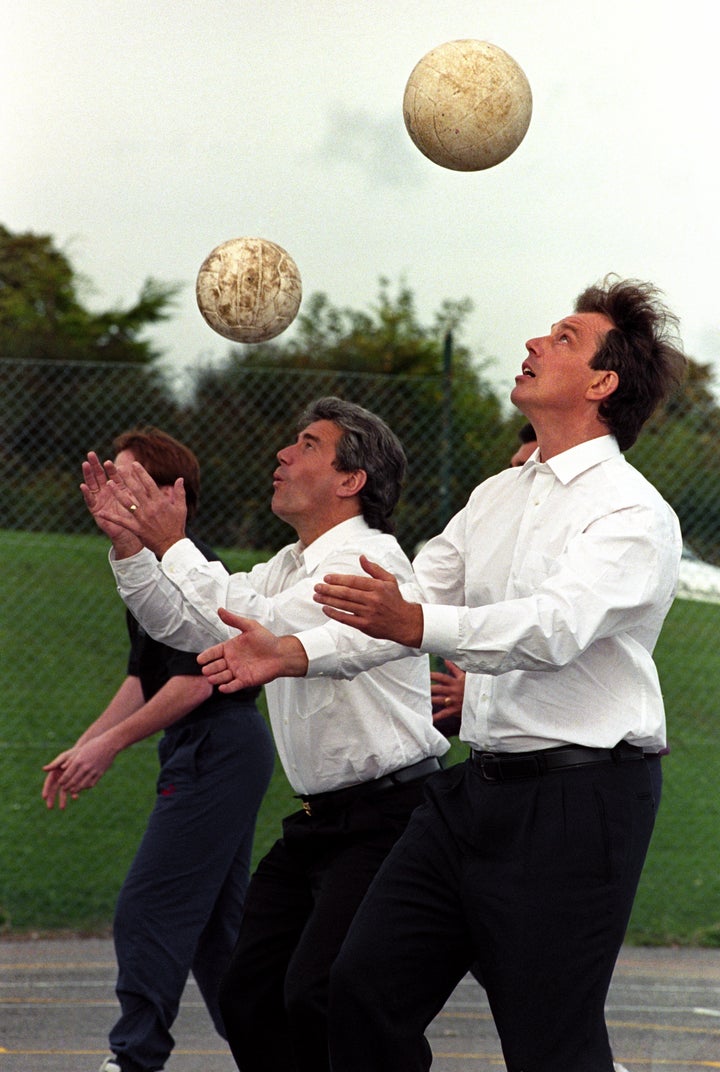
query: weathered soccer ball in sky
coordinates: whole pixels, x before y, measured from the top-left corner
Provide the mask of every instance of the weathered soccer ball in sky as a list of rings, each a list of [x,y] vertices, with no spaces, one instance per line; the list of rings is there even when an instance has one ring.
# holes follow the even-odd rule
[[[301,277],[293,259],[283,248],[273,242],[257,237],[242,237],[226,241],[211,251],[199,269],[196,284],[197,303],[202,315],[211,328],[226,338],[243,343],[259,343],[274,338],[291,324],[298,312],[302,295]]]
[[[532,110],[532,94],[528,80],[520,66],[502,49],[485,41],[468,39],[451,41],[432,49],[414,67],[407,82],[403,103],[404,121],[410,137],[423,154],[440,166],[459,171],[485,170],[505,160],[520,144],[529,126]]]

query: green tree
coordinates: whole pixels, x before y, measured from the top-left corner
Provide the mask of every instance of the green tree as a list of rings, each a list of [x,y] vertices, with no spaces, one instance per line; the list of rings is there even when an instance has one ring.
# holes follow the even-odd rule
[[[84,361],[115,362],[148,365],[162,355],[143,334],[149,326],[169,318],[179,288],[178,284],[162,284],[150,278],[143,283],[137,301],[127,309],[116,308],[100,312],[90,312],[80,300],[82,281],[63,252],[56,248],[51,236],[30,233],[14,234],[0,224],[0,357],[27,360]]]
[[[288,528],[269,516],[269,482],[275,451],[295,435],[295,419],[305,404],[319,395],[335,394],[365,406],[385,418],[403,442],[409,459],[409,475],[397,517],[399,536],[408,549],[438,530],[449,514],[462,506],[475,483],[506,465],[518,421],[505,417],[502,404],[483,376],[483,367],[461,341],[464,323],[471,309],[470,300],[444,301],[428,325],[420,320],[412,291],[402,285],[394,295],[386,279],[381,279],[378,299],[368,312],[335,307],[324,294],[311,295],[292,338],[232,350],[224,366],[200,371],[187,420],[203,450],[211,440],[212,427],[223,427],[223,442],[211,457],[204,457],[203,516],[216,496],[224,502],[228,529],[219,535],[219,543],[272,547],[288,541]],[[453,342],[451,368],[445,369],[446,341],[450,331]]]
[[[684,384],[651,419],[628,457],[648,478],[672,505],[678,515],[686,542],[702,557],[720,565],[720,410],[717,405],[712,367],[690,358],[688,362],[688,372]]]
[[[69,530],[89,525],[77,491],[79,464],[88,448],[108,444],[115,433],[139,422],[170,423],[178,407],[161,371],[155,364],[161,353],[145,335],[147,328],[169,317],[179,286],[147,279],[131,307],[91,312],[80,298],[84,284],[67,257],[48,235],[14,234],[0,224],[0,387],[4,410],[0,430],[0,524],[6,527]]]

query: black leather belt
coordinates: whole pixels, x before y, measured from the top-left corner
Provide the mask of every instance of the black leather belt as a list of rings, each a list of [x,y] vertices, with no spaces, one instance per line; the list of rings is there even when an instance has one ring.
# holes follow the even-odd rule
[[[416,763],[383,776],[377,779],[319,794],[307,795],[298,794],[304,811],[309,815],[327,808],[345,806],[355,798],[363,797],[386,791],[418,780],[442,769],[442,765],[437,757],[429,757]]]
[[[644,759],[644,751],[623,741],[611,749],[576,746],[564,746],[531,752],[511,753],[494,753],[472,750],[471,757],[473,765],[478,769],[484,780],[491,782],[501,782],[534,778],[554,771],[613,762],[620,762]]]

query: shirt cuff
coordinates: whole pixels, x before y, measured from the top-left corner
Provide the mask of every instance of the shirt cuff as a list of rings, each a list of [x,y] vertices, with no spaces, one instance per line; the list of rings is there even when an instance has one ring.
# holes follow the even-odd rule
[[[421,651],[448,658],[454,658],[459,646],[459,616],[457,607],[428,604],[422,604],[423,616],[423,635],[420,647]]]
[[[147,575],[148,565],[152,565],[156,560],[154,554],[148,549],[143,547],[139,552],[126,558],[116,559],[114,550],[111,548],[108,555],[110,565],[116,578],[130,584],[135,580],[144,579]]]
[[[199,566],[207,565],[207,559],[189,538],[185,537],[175,543],[166,551],[161,560],[160,565],[163,573],[172,580],[185,576],[193,569]]]
[[[330,676],[337,665],[337,650],[331,631],[323,625],[294,634],[305,650],[308,660],[307,677]]]

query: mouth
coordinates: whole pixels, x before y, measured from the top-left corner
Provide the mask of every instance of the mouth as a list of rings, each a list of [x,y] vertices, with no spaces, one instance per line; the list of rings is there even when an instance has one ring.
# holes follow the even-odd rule
[[[521,372],[523,376],[527,376],[531,378],[535,378],[535,373],[527,362],[522,364]]]

